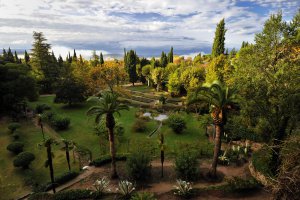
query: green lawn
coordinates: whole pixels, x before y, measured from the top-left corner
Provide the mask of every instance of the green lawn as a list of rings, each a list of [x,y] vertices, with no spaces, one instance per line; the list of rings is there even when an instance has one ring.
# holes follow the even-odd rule
[[[8,133],[7,128],[8,121],[2,119],[0,122],[0,189],[0,197],[6,197],[3,199],[14,199],[19,196],[31,191],[31,188],[27,186],[35,181],[38,183],[44,183],[50,181],[49,169],[44,167],[44,165],[46,158],[46,148],[38,148],[37,144],[42,141],[42,135],[40,129],[36,128],[30,121],[26,122],[21,122],[21,127],[18,131],[20,136],[19,141],[24,142],[24,151],[28,151],[33,153],[36,158],[31,164],[30,169],[26,170],[18,169],[13,166],[13,160],[15,156],[13,154],[6,150],[7,145],[11,143],[13,140],[12,136]],[[55,177],[67,171],[67,165],[64,152],[60,150],[58,146],[54,148],[54,167]],[[77,170],[77,166],[72,165],[72,168]]]
[[[7,126],[10,121],[4,120],[0,120],[0,144],[1,148],[0,155],[0,194],[5,196],[5,199],[15,198],[32,190],[29,186],[33,181],[40,183],[44,183],[50,181],[48,168],[43,167],[46,159],[46,152],[44,148],[41,149],[36,145],[42,141],[42,137],[41,130],[33,125],[31,121],[25,121],[21,122],[22,126],[19,130],[20,136],[20,141],[24,142],[25,146],[25,151],[29,151],[35,154],[36,159],[31,165],[29,170],[16,169],[12,164],[14,157],[10,152],[6,150],[6,146],[13,141],[12,136],[8,133]],[[66,138],[74,141],[80,145],[89,148],[92,152],[94,158],[107,153],[109,149],[108,145],[106,141],[101,141],[102,145],[101,149],[99,137],[94,132],[94,117],[86,117],[86,112],[92,103],[85,103],[82,105],[70,108],[60,104],[53,104],[54,95],[50,96],[41,96],[38,101],[29,104],[33,108],[38,104],[45,103],[51,106],[52,110],[71,119],[71,124],[69,129],[65,131],[59,131],[58,133],[62,138]],[[143,133],[136,133],[132,131],[132,126],[136,119],[135,114],[139,109],[131,106],[129,111],[122,111],[120,116],[115,117],[124,126],[125,130],[123,138],[117,145],[117,151],[121,153],[141,148],[142,146],[146,146],[154,148],[158,151],[158,142],[157,133],[150,138],[148,136],[158,125],[157,121],[151,120],[147,123],[147,130]],[[162,126],[161,131],[165,134],[166,154],[170,158],[174,151],[178,150],[179,146],[186,143],[192,144],[198,148],[211,148],[211,145],[209,145],[202,129],[200,129],[196,118],[191,114],[182,113],[187,122],[187,129],[180,135],[173,133],[173,131],[165,125]],[[54,165],[55,177],[67,171],[67,164],[65,158],[65,153],[61,150],[61,146],[55,146],[53,150],[55,155],[54,160]],[[73,169],[78,170],[78,163],[71,162]],[[159,156],[157,151],[154,155]]]
[[[60,131],[59,134],[64,138],[70,139],[83,146],[87,147],[93,152],[93,156],[96,157],[101,154],[99,146],[100,144],[98,136],[94,132],[94,117],[87,117],[85,113],[92,104],[90,103],[84,103],[83,105],[71,108],[66,107],[62,104],[54,104],[53,101],[54,96],[41,96],[38,101],[33,103],[32,107],[39,103],[45,103],[51,106],[53,111],[68,117],[71,119],[71,125],[69,129],[65,131]],[[132,131],[132,125],[136,119],[135,114],[138,108],[130,107],[129,111],[122,111],[120,116],[116,115],[117,120],[124,126],[125,130],[124,138],[126,142],[124,142],[118,146],[118,152],[125,152],[131,149],[135,145],[139,145],[143,142],[157,144],[157,136],[155,133],[150,139],[146,136],[159,125],[154,121],[147,122],[147,131],[144,133],[136,133]],[[177,148],[179,143],[197,143],[205,145],[207,144],[207,140],[202,129],[200,129],[199,124],[193,115],[191,114],[182,113],[187,123],[187,129],[181,134],[175,134],[171,129],[164,125],[161,130],[165,135],[165,140],[171,152],[172,151]]]

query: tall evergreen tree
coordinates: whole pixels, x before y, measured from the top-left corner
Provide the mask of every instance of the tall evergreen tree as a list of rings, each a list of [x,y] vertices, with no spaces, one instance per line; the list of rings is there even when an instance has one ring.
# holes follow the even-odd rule
[[[102,66],[104,64],[104,60],[102,52],[100,54],[100,65]]]
[[[80,64],[83,64],[83,59],[81,54],[80,53],[79,60]]]
[[[10,48],[11,47],[9,47],[7,55],[7,59],[9,59],[6,61],[13,63],[15,62],[13,53],[12,52]]]
[[[226,31],[225,26],[225,21],[226,20],[222,19],[217,26],[215,33],[215,36],[212,49],[212,57],[216,57],[222,54],[224,54],[225,48],[225,35]]]
[[[73,57],[72,61],[73,59],[73,61],[77,61],[77,57],[75,49],[74,48]]]
[[[20,58],[19,60],[16,50],[14,53],[14,57],[15,63],[20,63]]]
[[[31,65],[33,69],[33,71],[38,79],[40,80],[46,77],[47,76],[46,73],[47,69],[49,66],[49,53],[51,46],[51,45],[47,43],[47,39],[44,36],[42,32],[34,32],[33,35],[34,40],[33,47],[31,51]]]
[[[125,52],[125,58],[124,62],[125,64],[125,68],[129,76],[129,80],[134,86],[134,84],[137,80],[138,76],[137,78],[136,66],[137,62],[137,58],[136,53],[132,50],[128,51],[130,52]]]
[[[24,58],[25,62],[27,65],[28,63],[29,65],[30,57],[26,50],[25,49]]]
[[[165,53],[163,52],[165,51],[162,51],[161,58],[160,63],[161,61],[161,67],[165,68],[166,67],[168,63],[168,59]]]
[[[171,47],[171,49],[168,55],[168,63],[173,63],[173,47]]]
[[[59,55],[58,60],[58,65],[61,69],[63,66],[63,59],[61,55]]]
[[[3,47],[3,53],[2,54],[4,61],[7,61],[8,60],[8,56],[6,51]]]

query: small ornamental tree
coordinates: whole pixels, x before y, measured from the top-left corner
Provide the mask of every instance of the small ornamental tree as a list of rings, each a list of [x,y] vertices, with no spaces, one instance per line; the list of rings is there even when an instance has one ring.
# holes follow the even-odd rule
[[[12,134],[19,128],[22,126],[18,123],[14,122],[12,124],[11,122],[8,126],[8,128]]]
[[[23,152],[19,154],[13,162],[13,165],[16,167],[22,167],[24,169],[28,169],[30,164],[34,159],[35,161],[35,157],[34,154],[33,154],[29,152]]]
[[[22,152],[23,150],[24,144],[21,142],[14,142],[12,143],[7,146],[7,150],[17,155],[18,154]]]

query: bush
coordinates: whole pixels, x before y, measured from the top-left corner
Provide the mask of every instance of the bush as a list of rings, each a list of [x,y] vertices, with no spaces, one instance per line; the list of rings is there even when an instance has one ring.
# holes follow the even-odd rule
[[[103,166],[103,165],[111,163],[111,156],[109,155],[105,155],[101,157],[94,160],[93,159],[92,165],[96,166],[97,167]],[[116,157],[116,161],[126,161],[129,154],[117,154]]]
[[[247,179],[243,179],[239,177],[234,177],[230,179],[228,179],[226,180],[227,184],[224,186],[224,190],[230,192],[247,192],[250,190],[256,189],[261,187],[261,185],[257,180],[253,178]]]
[[[50,126],[54,127],[56,131],[57,130],[65,130],[69,128],[70,123],[70,119],[66,117],[63,117],[53,112],[47,112],[43,114],[42,119],[48,122]]]
[[[13,162],[13,165],[16,167],[22,167],[23,169],[27,169],[30,164],[34,159],[35,161],[35,157],[34,154],[33,154],[29,152],[23,152],[19,154],[18,154],[16,158]]]
[[[156,200],[156,199],[152,193],[146,192],[139,192],[135,194],[134,194],[130,200]]]
[[[52,119],[50,123],[51,123],[51,127],[52,125],[55,129],[56,130],[65,130],[69,128],[70,120],[70,119],[66,117],[62,117],[57,115],[54,115],[56,116]]]
[[[186,123],[183,117],[178,114],[171,114],[168,119],[167,122],[168,125],[175,133],[180,134],[186,127]]]
[[[263,147],[257,151],[253,153],[252,158],[252,162],[255,169],[261,173],[266,176],[272,176],[271,167],[270,167],[271,165],[272,153],[271,149],[270,149],[266,147]]]
[[[56,187],[65,183],[73,179],[79,175],[79,173],[74,171],[70,171],[72,172],[67,172],[62,174],[62,175],[55,177],[54,182]],[[49,183],[42,184],[37,187],[34,191],[37,192],[45,192],[51,189],[52,189],[52,184],[51,182],[47,182]]]
[[[132,131],[135,132],[142,132],[146,131],[146,122],[144,120],[140,119],[136,119],[132,127]]]
[[[10,123],[8,126],[8,130],[9,129],[11,133],[14,133],[17,129],[21,127],[20,123],[12,122],[14,123]]]
[[[144,180],[150,176],[151,172],[151,162],[150,155],[144,151],[136,151],[129,156],[126,162],[126,169],[129,176],[131,178],[135,180]]]
[[[121,199],[129,199],[134,191],[135,189],[135,188],[134,184],[126,180],[122,181],[119,181],[119,182],[117,190],[121,196]]]
[[[55,177],[55,183],[59,184],[60,185],[65,183],[73,179],[79,175],[79,173],[74,171],[70,171],[70,172],[63,173],[63,174],[57,177]]]
[[[24,144],[21,142],[14,142],[12,143],[7,146],[7,150],[11,151],[12,152],[17,155],[18,154],[22,152],[23,150]]]
[[[192,153],[193,152],[185,151],[185,150],[178,153],[175,159],[174,165],[177,176],[182,179],[192,181],[197,179],[199,174],[199,162],[198,162],[196,154]]]
[[[176,189],[175,190],[174,194],[181,196],[185,198],[187,198],[191,196],[193,188],[192,189],[192,184],[190,182],[184,181],[183,181],[179,179],[179,180],[176,181],[176,185],[172,186]]]
[[[45,104],[37,104],[35,108],[35,112],[39,114],[43,113],[45,110],[50,110],[51,108],[49,105]]]

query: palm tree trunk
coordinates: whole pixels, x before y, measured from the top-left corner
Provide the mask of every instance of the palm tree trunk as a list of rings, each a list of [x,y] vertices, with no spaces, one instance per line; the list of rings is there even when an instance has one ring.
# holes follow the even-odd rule
[[[70,172],[71,170],[70,161],[69,148],[67,143],[66,146],[66,157],[68,165],[68,168]]]
[[[164,174],[163,171],[164,157],[165,159],[164,153],[165,152],[161,150],[161,176],[163,179]]]
[[[50,144],[47,148],[47,153],[49,168],[50,172],[50,176],[51,180],[53,193],[56,193],[54,180],[54,173],[52,159],[51,146]]]
[[[214,153],[213,158],[212,165],[210,173],[212,177],[216,177],[217,166],[218,162],[219,153],[221,149],[221,138],[223,131],[223,125],[216,125],[215,128],[216,129],[215,140]]]
[[[110,152],[112,161],[111,164],[111,178],[113,179],[118,178],[117,172],[116,169],[116,162],[115,158],[116,154],[115,146],[114,137],[113,128],[109,128],[109,136],[110,148]]]

